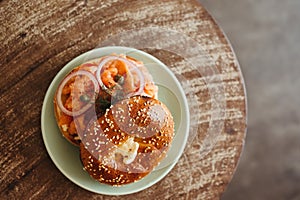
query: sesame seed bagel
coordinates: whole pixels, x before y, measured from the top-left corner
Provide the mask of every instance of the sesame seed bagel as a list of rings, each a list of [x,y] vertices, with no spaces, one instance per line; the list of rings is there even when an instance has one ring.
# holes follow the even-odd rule
[[[135,96],[120,101],[110,107],[102,117],[91,121],[83,136],[80,146],[80,155],[84,168],[93,178],[102,183],[113,185],[121,185],[131,183],[141,179],[152,171],[166,155],[174,136],[174,122],[171,114],[167,107],[158,100],[153,98],[140,96]]]

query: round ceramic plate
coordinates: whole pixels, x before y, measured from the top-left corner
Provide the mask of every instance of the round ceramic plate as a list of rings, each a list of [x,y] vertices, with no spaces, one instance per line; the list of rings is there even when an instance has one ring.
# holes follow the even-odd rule
[[[187,100],[183,90],[180,84],[170,69],[157,59],[149,54],[142,51],[130,48],[113,46],[111,47],[105,47],[92,50],[77,57],[67,64],[56,76],[49,87],[44,99],[41,117],[41,123],[43,139],[47,150],[51,158],[59,170],[68,178],[73,182],[83,188],[96,193],[110,195],[123,195],[137,192],[147,188],[161,180],[174,166],[180,157],[185,147],[188,138],[190,117]],[[59,84],[66,74],[79,65],[87,61],[107,55],[113,54],[112,53],[127,55],[142,61],[152,75],[155,83],[159,88],[158,99],[168,106],[173,116],[175,124],[175,136],[166,158],[148,175],[137,182],[119,187],[115,187],[99,183],[89,176],[89,175],[83,168],[79,155],[79,148],[69,143],[61,134],[57,125],[54,113],[53,100],[54,95]]]

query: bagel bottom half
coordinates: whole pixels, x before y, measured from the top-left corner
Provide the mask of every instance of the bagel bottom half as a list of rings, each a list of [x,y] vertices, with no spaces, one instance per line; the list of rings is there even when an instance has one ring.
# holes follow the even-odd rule
[[[131,183],[141,179],[151,172],[160,162],[166,155],[174,136],[174,123],[172,115],[166,106],[158,100],[153,98],[138,96],[134,96],[120,101],[110,107],[103,116],[90,122],[83,136],[80,146],[80,155],[84,168],[93,178],[102,183],[113,185],[121,185]]]

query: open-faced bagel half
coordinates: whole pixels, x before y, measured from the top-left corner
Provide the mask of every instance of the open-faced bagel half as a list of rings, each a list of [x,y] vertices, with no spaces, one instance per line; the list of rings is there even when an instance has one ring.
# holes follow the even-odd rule
[[[85,170],[95,179],[102,183],[113,185],[121,185],[131,183],[141,179],[152,171],[166,155],[174,136],[174,123],[173,118],[169,110],[163,103],[156,99],[142,96],[134,96],[127,99],[121,100],[107,109],[104,115],[97,119],[91,120],[83,136],[80,146],[80,156]]]
[[[145,95],[156,99],[158,88],[154,83],[151,75],[143,63],[132,58],[121,54],[122,55],[110,55],[88,61],[76,67],[67,74],[60,83],[56,91],[54,98],[54,108],[56,120],[59,128],[62,134],[68,141],[77,146],[79,146],[81,139],[81,135],[93,115],[101,116],[106,110],[117,98],[138,95]]]

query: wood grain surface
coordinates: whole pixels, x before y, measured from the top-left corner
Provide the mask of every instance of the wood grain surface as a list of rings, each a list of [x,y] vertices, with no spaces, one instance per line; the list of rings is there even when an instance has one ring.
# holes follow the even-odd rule
[[[243,148],[246,129],[246,100],[243,80],[238,63],[232,50],[222,31],[203,7],[195,0],[167,0],[159,1],[117,0],[95,1],[51,0],[23,1],[1,0],[0,5],[0,71],[1,75],[0,84],[0,185],[0,199],[219,199],[230,181],[233,175]],[[189,37],[202,46],[204,55],[209,59],[210,63],[203,63],[203,68],[213,66],[218,70],[216,74],[206,77],[194,73],[192,68],[188,68],[184,59],[169,52],[157,49],[143,49],[160,59],[171,68],[173,72],[187,77],[187,83],[193,83],[191,90],[200,104],[196,106],[197,131],[176,166],[163,180],[151,187],[139,193],[123,196],[106,196],[89,192],[79,187],[67,179],[55,166],[48,155],[42,139],[40,117],[43,100],[48,87],[52,80],[61,68],[72,59],[80,54],[97,47],[110,37],[126,31],[151,26],[159,27],[177,31]],[[223,126],[220,133],[214,136],[213,146],[204,154],[203,145],[210,127],[214,122],[209,121],[212,117],[212,105],[209,90],[216,85],[208,85],[205,80],[218,77],[222,82],[225,101],[225,105],[222,116],[214,118],[215,121],[222,121]],[[169,42],[174,45],[177,41]]]

